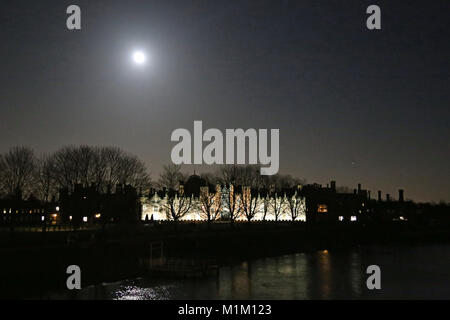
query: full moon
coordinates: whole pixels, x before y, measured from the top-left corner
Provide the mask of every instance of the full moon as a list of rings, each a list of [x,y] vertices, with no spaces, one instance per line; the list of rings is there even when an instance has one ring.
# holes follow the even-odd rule
[[[132,58],[135,64],[140,65],[142,65],[146,63],[147,58],[144,52],[142,51],[135,51],[132,56]]]

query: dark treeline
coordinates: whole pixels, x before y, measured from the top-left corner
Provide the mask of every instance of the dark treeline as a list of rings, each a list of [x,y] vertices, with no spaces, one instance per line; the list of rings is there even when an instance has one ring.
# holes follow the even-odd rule
[[[71,190],[77,183],[86,186],[94,186],[96,191],[103,193],[113,189],[117,184],[130,185],[143,192],[147,191],[152,185],[150,176],[145,165],[139,158],[116,147],[76,145],[63,147],[51,154],[36,155],[33,149],[23,146],[13,146],[6,153],[0,154],[0,196],[11,196],[23,199],[33,196],[42,201],[46,202],[58,195],[59,190],[65,189]],[[224,165],[215,172],[201,174],[200,177],[210,185],[214,186],[218,183],[225,185],[248,186],[254,189],[263,189],[272,186],[278,190],[292,187],[296,185],[305,183],[305,180],[286,175],[261,176],[260,167],[256,165]],[[189,176],[181,170],[181,165],[165,165],[154,187],[177,191],[180,185],[187,181]]]
[[[117,185],[130,185],[143,194],[147,193],[151,187],[177,192],[190,176],[183,172],[181,166],[172,164],[165,165],[156,183],[152,183],[148,170],[143,162],[135,155],[129,153],[117,147],[105,146],[69,145],[61,148],[54,153],[37,155],[32,148],[21,146],[11,147],[8,151],[0,155],[0,198],[11,197],[21,200],[33,197],[44,202],[49,202],[57,197],[61,189],[72,191],[75,185],[79,184],[85,187],[94,187],[97,192],[104,193],[109,191],[113,192]],[[264,190],[274,193],[281,193],[298,185],[306,185],[306,180],[286,174],[278,174],[270,176],[260,175],[260,165],[222,165],[216,171],[199,174],[200,177],[213,192],[216,184],[240,187],[250,187],[252,191],[257,192]],[[352,193],[352,188],[342,186],[337,188],[340,193]],[[440,205],[449,205],[442,201]]]
[[[57,196],[61,189],[72,190],[77,183],[86,186],[93,186],[99,192],[106,192],[113,189],[117,184],[130,185],[139,190],[146,190],[150,185],[150,177],[144,164],[139,158],[116,147],[95,147],[82,145],[80,146],[65,146],[53,153],[37,156],[31,148],[20,146],[11,147],[8,152],[0,155],[0,196],[5,197],[14,197],[19,200],[34,197],[44,202],[50,201]]]

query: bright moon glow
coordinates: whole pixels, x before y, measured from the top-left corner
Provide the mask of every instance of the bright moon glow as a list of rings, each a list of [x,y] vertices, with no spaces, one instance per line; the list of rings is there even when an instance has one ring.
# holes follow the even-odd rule
[[[140,51],[137,51],[133,53],[133,60],[136,64],[141,65],[145,64],[146,60],[146,56],[144,52]]]

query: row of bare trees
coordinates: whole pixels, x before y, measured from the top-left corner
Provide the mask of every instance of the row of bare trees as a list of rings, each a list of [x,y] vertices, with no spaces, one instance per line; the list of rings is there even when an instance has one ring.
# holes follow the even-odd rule
[[[245,166],[227,165],[220,168],[218,173],[219,181],[223,184],[239,187],[241,193],[237,194],[236,190],[232,190],[226,195],[224,204],[229,214],[229,220],[234,221],[243,215],[249,222],[258,214],[262,206],[262,219],[265,220],[269,211],[271,211],[276,221],[279,220],[287,203],[293,201],[292,198],[300,204],[301,198],[299,194],[293,194],[295,187],[305,183],[305,180],[288,175],[277,174],[271,176],[261,175],[259,166]],[[292,220],[297,220],[299,214],[299,208],[289,205]]]
[[[227,212],[229,220],[233,222],[243,215],[249,222],[263,209],[262,215],[264,221],[269,211],[273,214],[276,221],[280,218],[286,208],[289,210],[292,220],[296,220],[304,209],[304,203],[300,195],[296,191],[296,186],[305,181],[288,175],[261,176],[259,166],[249,165],[242,166],[234,165],[225,165],[221,167],[214,173],[205,173],[200,176],[205,185],[200,188],[198,201],[194,202],[192,195],[185,193],[183,186],[188,177],[181,170],[181,165],[166,165],[163,169],[158,181],[158,186],[167,190],[167,201],[163,206],[169,220],[177,221],[183,218],[192,210],[197,210],[202,219],[208,222],[214,221],[220,218],[223,211]],[[222,195],[219,190],[215,190],[217,183],[229,187],[228,192]]]
[[[32,195],[44,202],[48,202],[57,195],[60,189],[71,189],[77,184],[93,187],[99,192],[113,191],[117,184],[128,184],[144,192],[150,187],[150,177],[144,164],[135,156],[115,147],[95,147],[83,145],[79,146],[66,146],[53,153],[37,156],[31,148],[20,146],[12,147],[5,153],[0,155],[0,195],[26,199]],[[284,191],[304,182],[289,175],[261,176],[259,166],[249,166],[226,165],[221,167],[214,173],[201,174],[201,179],[205,182],[200,191],[198,202],[200,206],[199,211],[204,220],[213,221],[219,218],[223,210],[227,211],[231,222],[243,215],[249,220],[253,219],[262,206],[264,219],[269,209],[271,209],[277,221],[287,201],[292,201],[291,197],[284,197]],[[184,217],[193,209],[194,204],[190,195],[185,194],[181,187],[187,180],[188,176],[181,171],[181,165],[166,165],[160,175],[157,186],[168,191],[168,201],[165,209],[170,220],[178,220]],[[217,184],[230,186],[230,191],[222,196],[215,188]],[[297,203],[288,203],[293,219],[296,215]],[[261,191],[265,192],[261,197]]]
[[[43,201],[49,201],[58,194],[59,190],[65,188],[70,190],[77,184],[94,187],[99,192],[113,191],[116,184],[128,184],[142,191],[146,190],[150,184],[150,177],[143,162],[135,156],[115,147],[96,147],[81,145],[83,146],[66,146],[51,154],[37,156],[31,148],[20,146],[11,147],[6,153],[0,155],[0,193],[6,196],[13,196],[24,199],[32,195]]]

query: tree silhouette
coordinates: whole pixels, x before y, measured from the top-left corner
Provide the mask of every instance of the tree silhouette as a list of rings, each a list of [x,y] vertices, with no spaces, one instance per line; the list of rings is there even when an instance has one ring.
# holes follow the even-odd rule
[[[11,148],[10,148],[8,152],[0,157],[0,189],[8,195],[17,197],[18,199],[22,199],[32,193],[36,163],[36,159],[33,150],[27,147],[21,146],[16,146]]]

